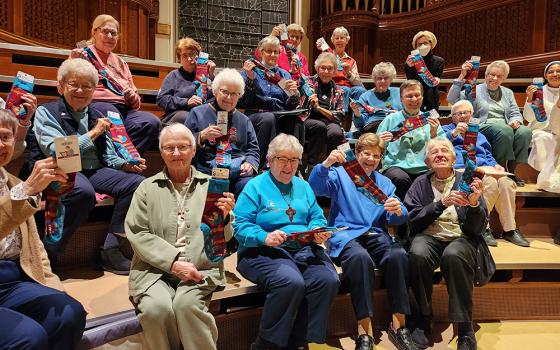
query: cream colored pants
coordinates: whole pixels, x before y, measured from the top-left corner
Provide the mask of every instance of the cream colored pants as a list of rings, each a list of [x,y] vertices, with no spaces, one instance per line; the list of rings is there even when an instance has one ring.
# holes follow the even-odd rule
[[[216,343],[218,335],[217,327],[213,315],[207,310],[216,286],[199,286],[180,283],[176,289],[165,281],[159,280],[154,284],[139,298],[138,308],[140,312],[138,316],[147,342],[151,350],[177,350],[182,348],[188,350],[202,349],[206,350],[216,349]]]
[[[489,213],[495,208],[499,216],[502,227],[504,231],[509,231],[516,228],[515,215],[515,195],[516,185],[514,181],[506,176],[502,176],[497,179],[491,176],[484,176],[483,181],[484,190],[483,194],[487,207]]]

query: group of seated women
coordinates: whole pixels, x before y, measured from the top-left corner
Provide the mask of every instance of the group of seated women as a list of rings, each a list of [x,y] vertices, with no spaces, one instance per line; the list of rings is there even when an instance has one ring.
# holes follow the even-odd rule
[[[530,246],[515,223],[515,189],[519,179],[500,175],[527,161],[540,172],[539,187],[560,193],[560,162],[558,158],[560,62],[550,62],[543,73],[548,82],[543,89],[544,112],[532,108],[538,87],[528,86],[524,115],[529,127],[525,127],[511,90],[500,85],[510,72],[506,61],[494,61],[486,68],[485,83],[476,86],[476,98],[471,102],[461,88],[473,62],[467,61],[449,93],[452,123],[442,126],[436,115],[425,112],[439,105],[437,90],[444,60],[431,53],[437,42],[432,32],[419,32],[413,39],[413,49],[417,49],[435,78],[428,84],[414,68],[417,57],[409,56],[405,62],[408,79],[398,89],[390,86],[397,72],[391,63],[378,63],[371,73],[376,87],[367,92],[361,83],[355,61],[345,52],[350,36],[344,27],[335,28],[331,39],[335,50],[324,49],[313,64],[317,74],[310,78],[302,51],[294,52],[280,41],[281,26],[259,42],[257,58],[244,62],[242,71],[223,69],[216,73],[216,65],[209,60],[207,70],[211,81],[208,96],[199,96],[196,68],[202,48],[193,38],[180,39],[175,52],[182,66],[167,76],[156,100],[165,112],[162,125],[156,117],[140,111],[140,100],[126,63],[113,52],[119,35],[119,23],[109,15],[99,15],[93,23],[91,45],[72,51],[71,57],[60,66],[56,79],[60,99],[39,106],[31,93],[22,96],[27,116],[18,120],[8,111],[0,110],[0,313],[7,328],[19,321],[20,331],[0,336],[0,347],[75,348],[84,327],[85,312],[78,302],[61,292],[60,282],[51,270],[66,242],[95,206],[97,194],[109,195],[116,200],[110,226],[100,254],[101,267],[111,272],[130,275],[129,292],[151,349],[215,349],[218,333],[209,305],[213,292],[224,285],[225,242],[234,237],[239,244],[237,270],[266,293],[258,334],[250,349],[305,349],[308,343],[326,342],[328,313],[341,283],[334,265],[342,267],[342,276],[350,294],[358,331],[356,350],[372,350],[373,290],[376,267],[382,271],[392,315],[387,334],[398,349],[427,348],[431,342],[433,271],[440,266],[449,294],[449,320],[457,324],[459,349],[477,349],[472,324],[472,296],[480,244],[497,245],[488,223],[489,212],[495,207],[504,231],[502,237],[520,246]],[[57,139],[77,134],[82,170],[68,174],[58,167],[54,157]],[[481,130],[469,150],[476,166],[498,176],[473,177],[465,187],[463,177],[465,141],[475,118]],[[28,178],[22,183],[2,168],[27,147],[29,151]],[[149,164],[140,156],[158,142],[165,169],[146,180],[141,174]],[[351,112],[359,134],[354,153],[341,145],[345,140],[340,120]],[[43,243],[32,215],[38,210],[42,190],[46,199]],[[286,27],[292,42],[299,46],[304,33],[300,25]],[[308,182],[295,174],[300,170],[305,148],[307,152]],[[328,221],[315,196],[331,198]],[[135,252],[131,262],[119,248],[126,238]],[[408,295],[410,286],[419,310],[413,316]],[[121,118],[125,130],[115,130],[114,112]],[[125,150],[114,132],[129,142]],[[319,159],[326,143],[327,158]]]

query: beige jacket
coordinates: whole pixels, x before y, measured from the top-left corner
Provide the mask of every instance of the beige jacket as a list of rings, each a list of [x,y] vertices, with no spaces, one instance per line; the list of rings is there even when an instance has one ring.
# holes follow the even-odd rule
[[[21,232],[22,240],[22,248],[20,254],[20,263],[21,267],[26,274],[35,281],[43,285],[59,290],[63,290],[62,284],[59,278],[52,272],[48,258],[42,242],[39,237],[33,214],[41,208],[32,206],[28,200],[11,200],[9,192],[0,198],[0,239],[4,238],[12,232],[18,225]],[[10,189],[22,181],[8,173],[8,180],[7,184]]]

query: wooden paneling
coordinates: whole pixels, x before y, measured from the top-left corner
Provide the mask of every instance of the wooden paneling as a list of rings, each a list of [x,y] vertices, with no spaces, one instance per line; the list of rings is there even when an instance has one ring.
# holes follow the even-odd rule
[[[548,0],[547,19],[547,24],[546,35],[547,33],[546,47],[547,51],[551,51],[560,50],[560,0]]]
[[[155,53],[155,28],[157,24],[159,13],[159,0],[79,0],[1,0],[0,5],[0,40],[12,43],[44,46],[62,48],[73,48],[76,42],[90,38],[92,22],[97,15],[104,13],[110,14],[121,23],[121,35],[115,51],[137,57],[154,59]]]

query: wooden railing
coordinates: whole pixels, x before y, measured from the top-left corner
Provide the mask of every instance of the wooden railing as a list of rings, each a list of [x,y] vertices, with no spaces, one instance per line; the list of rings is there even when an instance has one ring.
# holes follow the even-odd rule
[[[354,10],[371,11],[381,15],[389,15],[412,12],[426,8],[431,8],[447,4],[451,2],[461,1],[459,0],[362,0],[364,1],[356,0],[329,0],[325,1],[321,1],[321,15],[328,15],[340,11],[344,12]]]

